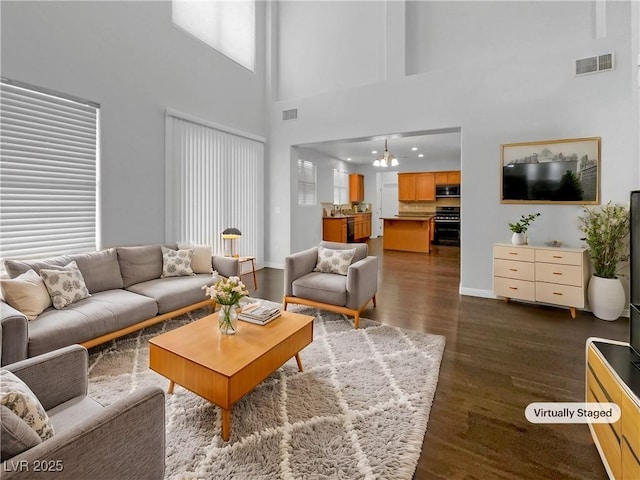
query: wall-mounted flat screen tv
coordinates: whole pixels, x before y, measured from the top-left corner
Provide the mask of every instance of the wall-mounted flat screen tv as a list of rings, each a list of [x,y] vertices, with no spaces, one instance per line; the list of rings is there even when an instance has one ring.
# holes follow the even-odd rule
[[[600,137],[581,138],[508,144],[501,145],[501,203],[548,203],[583,204],[599,204]]]

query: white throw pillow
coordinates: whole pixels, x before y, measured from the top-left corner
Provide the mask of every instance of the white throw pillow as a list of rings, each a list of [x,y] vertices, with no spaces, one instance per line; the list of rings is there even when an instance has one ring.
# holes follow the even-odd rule
[[[209,274],[212,272],[212,247],[207,245],[185,246],[178,245],[180,249],[187,248],[193,249],[193,253],[191,261],[191,268],[196,275],[200,273]]]
[[[318,257],[316,266],[313,270],[324,273],[333,273],[342,275],[346,275],[349,267],[355,255],[356,249],[337,250],[325,248],[320,246],[318,249]]]
[[[33,320],[52,304],[50,295],[41,277],[33,270],[29,270],[13,279],[3,279],[1,282],[3,297],[8,304],[25,315],[29,320]]]
[[[162,246],[163,266],[162,278],[180,276],[193,276],[194,274],[191,265],[193,253],[193,249],[175,250]]]
[[[44,269],[40,270],[40,274],[52,300],[54,308],[61,309],[73,303],[90,296],[83,277],[75,261],[72,261],[63,268],[54,270]]]
[[[0,404],[4,405],[30,426],[38,435],[43,441],[54,436],[54,431],[53,425],[41,403],[26,384],[11,372],[7,370],[0,370]]]

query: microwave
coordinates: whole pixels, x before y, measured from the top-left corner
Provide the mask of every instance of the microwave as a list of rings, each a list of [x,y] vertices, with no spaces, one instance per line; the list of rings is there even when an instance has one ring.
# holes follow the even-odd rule
[[[436,198],[443,198],[447,197],[452,198],[460,198],[460,185],[436,185]]]

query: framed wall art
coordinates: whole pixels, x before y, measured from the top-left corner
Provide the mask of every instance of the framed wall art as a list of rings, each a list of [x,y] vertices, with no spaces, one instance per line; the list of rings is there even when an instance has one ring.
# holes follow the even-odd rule
[[[599,204],[601,137],[589,137],[546,141],[506,144],[501,145],[501,162],[500,166],[501,184],[501,203],[553,203],[576,204]]]

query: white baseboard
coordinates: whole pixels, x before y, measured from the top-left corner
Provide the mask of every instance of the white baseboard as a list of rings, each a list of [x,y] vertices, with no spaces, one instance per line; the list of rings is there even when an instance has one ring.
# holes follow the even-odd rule
[[[492,290],[489,290],[470,288],[459,286],[459,294],[461,295],[477,297],[494,299],[498,298],[493,292]]]
[[[267,262],[263,262],[263,267],[269,268],[280,269],[284,270],[284,263]]]

